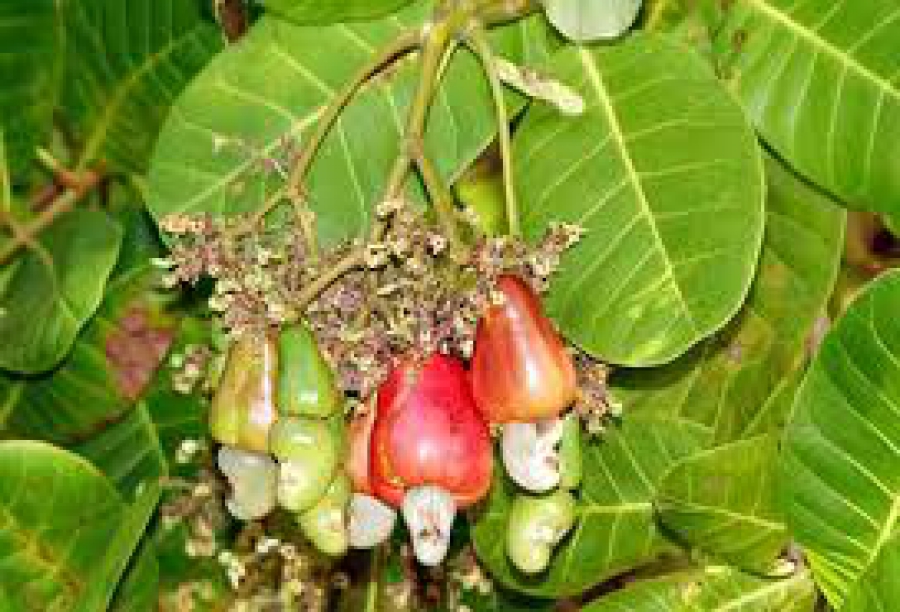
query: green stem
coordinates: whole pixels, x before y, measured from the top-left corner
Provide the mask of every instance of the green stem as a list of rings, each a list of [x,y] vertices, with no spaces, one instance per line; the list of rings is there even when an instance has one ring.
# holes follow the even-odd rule
[[[492,96],[494,102],[498,125],[500,150],[506,208],[506,214],[509,232],[513,236],[521,236],[521,229],[513,175],[511,137],[508,113],[503,93],[503,87],[498,75],[492,50],[483,28],[475,26],[469,34],[467,42],[482,64],[489,82]]]
[[[378,606],[378,594],[380,582],[381,567],[383,562],[383,546],[379,545],[372,551],[368,585],[367,586],[365,612],[377,612]]]
[[[378,53],[346,84],[322,111],[317,121],[314,132],[310,135],[292,168],[285,186],[269,198],[261,209],[254,214],[245,230],[250,231],[258,225],[268,213],[286,197],[290,198],[298,212],[301,206],[305,207],[305,199],[302,194],[303,183],[318,151],[340,115],[362,87],[387,65],[421,45],[419,32],[408,32],[398,38]]]
[[[416,154],[416,163],[434,207],[440,226],[451,248],[451,253],[459,253],[464,247],[459,234],[452,194],[431,159],[425,153],[421,146]]]

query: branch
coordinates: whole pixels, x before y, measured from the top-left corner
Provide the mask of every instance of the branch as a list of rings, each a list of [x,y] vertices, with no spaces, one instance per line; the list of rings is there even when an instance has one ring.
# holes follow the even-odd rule
[[[511,138],[508,114],[503,93],[503,88],[497,72],[494,56],[484,31],[481,27],[477,27],[472,30],[467,38],[467,42],[482,64],[489,82],[495,107],[498,125],[500,150],[506,206],[506,213],[509,230],[512,236],[521,236],[520,221],[513,174]]]
[[[13,236],[0,253],[0,267],[9,262],[18,252],[22,248],[34,244],[37,236],[48,227],[61,215],[72,210],[77,203],[87,194],[99,185],[103,177],[101,170],[86,171],[75,185],[71,187],[29,223],[21,227],[9,218],[4,221],[11,228]]]

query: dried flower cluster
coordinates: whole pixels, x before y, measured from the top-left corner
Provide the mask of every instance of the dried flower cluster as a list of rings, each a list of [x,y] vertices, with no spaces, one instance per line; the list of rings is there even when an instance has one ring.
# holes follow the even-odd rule
[[[390,228],[382,240],[366,245],[365,266],[342,276],[311,303],[303,314],[294,309],[304,289],[359,245],[346,244],[314,258],[297,231],[242,233],[234,230],[243,223],[242,219],[219,220],[208,217],[173,216],[165,220],[164,228],[177,239],[169,258],[161,263],[168,269],[167,284],[196,283],[206,276],[217,280],[209,305],[220,313],[223,326],[233,333],[253,333],[298,318],[302,314],[315,331],[324,352],[330,357],[345,391],[363,398],[376,388],[398,355],[416,352],[424,355],[437,350],[469,357],[478,316],[491,296],[497,275],[513,272],[529,280],[539,292],[546,289],[549,276],[557,269],[562,254],[579,240],[582,229],[564,224],[554,225],[538,245],[506,237],[480,239],[463,263],[450,256],[445,237],[425,221],[421,212],[402,200],[382,203],[375,214],[383,220],[390,220]]]

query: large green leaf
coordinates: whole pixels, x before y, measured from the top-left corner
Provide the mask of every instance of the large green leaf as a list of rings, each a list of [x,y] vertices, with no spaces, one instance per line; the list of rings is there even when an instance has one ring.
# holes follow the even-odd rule
[[[588,231],[580,243],[565,256],[546,303],[568,337],[593,354],[621,365],[644,366],[670,362],[703,338],[718,330],[737,312],[749,289],[759,252],[763,230],[764,175],[756,139],[734,100],[695,54],[661,35],[638,34],[617,45],[594,50],[571,48],[556,55],[552,63],[556,75],[580,91],[588,107],[578,119],[563,118],[548,106],[534,105],[516,133],[514,150],[524,229],[530,237],[541,236],[552,221],[578,223]]]
[[[0,82],[4,83],[0,91],[0,123],[6,131],[13,176],[17,176],[34,154],[34,148],[48,134],[51,127],[51,117],[58,93],[63,64],[62,43],[63,39],[61,3],[57,0],[6,0],[0,4]]]
[[[897,534],[900,511],[900,383],[900,271],[884,275],[860,295],[825,340],[798,393],[793,416],[786,433],[780,479],[783,486],[785,512],[788,524],[809,560],[818,584],[837,608]]]
[[[155,251],[147,242],[156,239],[143,233],[148,225],[126,215],[123,220],[127,230],[123,249],[114,269],[100,307],[83,330],[60,366],[42,376],[25,377],[8,374],[0,376],[0,425],[5,425],[6,435],[42,439],[61,445],[73,445],[90,438],[109,425],[118,421],[142,395],[176,331],[177,317],[167,306],[167,298],[154,291],[159,276],[152,270],[148,257]],[[85,253],[73,253],[60,260],[76,264],[80,292],[97,282],[100,268],[91,262],[98,255],[86,249]]]
[[[114,532],[107,534],[105,545],[106,554],[95,562],[90,575],[91,582],[84,596],[79,601],[75,612],[94,612],[108,609],[121,578],[125,571],[147,528],[159,502],[161,491],[159,483],[147,483],[139,490],[133,502],[126,508],[122,518]]]
[[[221,46],[221,37],[214,24],[203,20],[199,2],[180,0],[161,0],[126,2],[119,0],[82,0],[68,3],[66,26],[66,52],[67,66],[63,97],[67,120],[71,120],[82,144],[79,165],[83,166],[102,159],[114,170],[142,172],[155,142],[158,131],[173,101],[195,74]]]
[[[269,17],[261,19],[245,38],[215,59],[178,101],[160,137],[150,172],[150,210],[159,219],[170,213],[207,213],[225,215],[257,210],[283,180],[275,165],[289,163],[291,149],[301,146],[323,108],[376,52],[395,38],[421,26],[429,14],[430,3],[420,3],[384,20],[326,27],[301,27]],[[401,144],[398,134],[418,78],[414,64],[409,58],[398,67],[379,77],[347,107],[321,148],[308,176],[307,188],[323,243],[328,244],[356,235],[368,222],[372,206],[383,190],[391,166]],[[442,87],[432,109],[425,145],[443,176],[454,177],[473,160],[494,136],[496,123],[488,87],[475,59],[461,50],[448,66]],[[514,58],[522,59],[526,35],[540,24],[533,20],[504,28],[494,36],[501,49]]]
[[[895,537],[882,550],[868,572],[859,582],[857,586],[848,596],[845,605],[840,608],[841,612],[870,612],[877,611],[886,612],[892,609],[900,600],[900,550],[900,538]]]
[[[415,0],[343,0],[339,3],[332,0],[262,0],[262,4],[268,9],[297,23],[310,24],[324,24],[371,19],[389,14],[414,1]]]
[[[719,4],[725,9],[712,24],[717,55],[725,72],[765,139],[784,157],[814,181],[841,196],[848,204],[878,210],[900,210],[900,67],[900,9],[895,1],[809,0],[736,0]]]
[[[0,293],[0,362],[0,368],[23,373],[37,373],[55,367],[70,350],[80,329],[99,306],[107,280],[116,260],[122,238],[120,227],[103,212],[91,210],[75,210],[62,216],[40,235],[37,242],[40,248],[30,248],[24,256],[10,264],[16,268]]]
[[[0,595],[0,600],[8,604],[7,610],[83,610],[91,612],[103,609],[146,523],[148,512],[156,503],[151,489],[129,509],[106,479],[87,462],[70,453],[39,442],[25,441],[0,442]]]
[[[507,558],[505,544],[508,513],[517,488],[498,472],[487,506],[472,530],[476,551],[487,568],[499,582],[515,590],[543,597],[557,597],[579,593],[619,572],[651,561],[670,548],[659,532],[654,519],[653,501],[659,480],[674,463],[698,451],[705,441],[697,426],[681,422],[634,415],[591,442],[584,449],[584,480],[581,490],[576,527],[556,551],[550,567],[545,573],[532,577],[519,573]]]
[[[774,480],[778,448],[776,436],[769,435],[733,443],[692,456],[678,463],[666,474],[659,487],[657,506],[662,524],[689,545],[745,570],[766,574],[774,569],[776,560],[787,544],[788,536],[786,528],[776,508]]]
[[[718,440],[733,440],[750,432],[759,433],[779,424],[781,416],[761,409],[801,358],[805,340],[824,309],[838,272],[843,245],[845,215],[843,211],[770,158],[766,165],[769,185],[765,237],[759,268],[750,295],[741,312],[723,331],[700,345],[671,365],[650,370],[619,370],[613,380],[616,395],[625,403],[625,409],[687,418],[715,430]]]
[[[811,612],[815,609],[816,597],[815,586],[808,573],[801,572],[789,578],[780,580],[765,580],[725,567],[710,567],[702,570],[687,571],[660,579],[638,582],[597,600],[584,608],[582,612]]]

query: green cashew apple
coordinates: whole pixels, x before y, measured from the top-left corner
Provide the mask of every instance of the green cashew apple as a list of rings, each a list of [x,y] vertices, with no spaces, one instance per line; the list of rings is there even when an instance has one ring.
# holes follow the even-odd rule
[[[274,335],[269,334],[264,337],[246,336],[236,339],[229,350],[224,370],[210,408],[209,421],[211,435],[219,443],[249,452],[266,453],[268,449],[268,436],[270,427],[278,419],[278,411],[275,402],[275,391],[278,363],[277,345]]]
[[[326,418],[338,410],[342,402],[342,395],[337,387],[333,371],[322,354],[311,331],[303,323],[285,327],[281,332],[278,344],[279,363],[278,402],[280,413],[284,415],[307,416]]]
[[[269,451],[279,462],[277,497],[279,505],[294,512],[302,511],[310,508],[323,497],[334,479],[341,460],[342,441],[336,434],[328,421],[314,418],[282,417],[271,429],[269,439]]]

